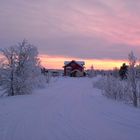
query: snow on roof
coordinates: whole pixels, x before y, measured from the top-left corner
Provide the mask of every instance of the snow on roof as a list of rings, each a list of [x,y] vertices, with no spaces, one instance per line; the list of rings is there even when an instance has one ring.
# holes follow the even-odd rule
[[[69,64],[70,62],[74,61],[78,64],[82,66],[86,64],[85,63],[84,61],[77,61],[73,60],[71,61],[65,61],[64,64],[65,65]]]

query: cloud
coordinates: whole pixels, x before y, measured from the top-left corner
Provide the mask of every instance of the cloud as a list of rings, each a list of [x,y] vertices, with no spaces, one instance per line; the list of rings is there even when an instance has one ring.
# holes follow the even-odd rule
[[[138,56],[140,52],[140,21],[139,17],[140,13],[140,2],[138,1],[126,0],[128,1],[116,0],[107,0],[109,1],[101,0],[72,0],[68,1],[64,0],[12,0],[6,0],[1,3],[0,8],[0,46],[5,47],[13,44],[18,42],[24,38],[28,39],[30,42],[38,46],[40,53],[45,53],[49,55],[60,55],[65,56],[82,58],[111,59],[125,59],[130,50],[134,50]]]
[[[110,43],[109,42],[105,40],[100,38],[81,36],[72,36],[68,37],[57,37],[54,42],[53,39],[51,39],[39,42],[38,45],[40,44],[40,48],[41,46],[43,47],[39,49],[42,50],[41,53],[45,53],[51,55],[58,55],[72,57],[76,57],[86,59],[93,59],[91,58],[98,59],[120,59],[126,59],[129,52],[132,50],[134,51],[136,55],[139,55],[140,51],[138,46],[131,45],[118,43],[114,44]],[[43,44],[47,44],[46,47],[44,46],[43,45]],[[46,48],[47,46],[47,50]]]

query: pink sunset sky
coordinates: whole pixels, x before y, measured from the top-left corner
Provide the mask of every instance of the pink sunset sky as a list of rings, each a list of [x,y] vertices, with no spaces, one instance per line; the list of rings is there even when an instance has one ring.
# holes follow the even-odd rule
[[[17,43],[21,41],[25,38],[32,44],[38,47],[39,52],[42,64],[48,68],[62,68],[64,61],[73,60],[82,60],[86,62],[86,68],[88,68],[93,64],[95,68],[100,69],[110,69],[114,67],[119,67],[122,63],[126,61],[129,52],[132,50],[139,59],[140,57],[140,0],[3,0],[0,5],[0,48],[8,47]]]

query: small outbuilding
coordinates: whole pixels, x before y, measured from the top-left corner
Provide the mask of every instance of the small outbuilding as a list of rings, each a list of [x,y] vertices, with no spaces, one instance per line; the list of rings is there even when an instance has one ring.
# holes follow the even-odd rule
[[[85,66],[84,68],[85,62],[83,61],[77,61],[74,60],[70,61],[65,61],[64,64],[63,69],[64,67],[64,76],[78,77],[82,77],[85,76],[85,71],[84,70]]]

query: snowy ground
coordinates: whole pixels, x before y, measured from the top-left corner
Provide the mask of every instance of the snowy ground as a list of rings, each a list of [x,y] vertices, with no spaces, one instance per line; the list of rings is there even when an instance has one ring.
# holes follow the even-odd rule
[[[110,100],[105,97],[101,95],[100,90],[96,89],[93,89],[91,79],[85,78],[63,78],[58,80],[53,84],[51,84],[48,88],[37,91],[35,94],[23,96],[8,97],[0,99],[0,140],[140,140],[140,109],[136,109],[132,107],[113,100]]]

